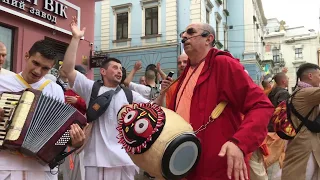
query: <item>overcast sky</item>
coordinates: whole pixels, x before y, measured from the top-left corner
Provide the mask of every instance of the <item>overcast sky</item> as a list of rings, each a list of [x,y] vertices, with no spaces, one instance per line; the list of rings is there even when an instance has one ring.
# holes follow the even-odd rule
[[[279,21],[283,20],[286,21],[286,25],[289,25],[290,27],[297,26],[304,26],[310,29],[315,29],[316,31],[320,30],[319,28],[320,0],[262,0],[265,15],[267,19],[272,18],[278,18]]]

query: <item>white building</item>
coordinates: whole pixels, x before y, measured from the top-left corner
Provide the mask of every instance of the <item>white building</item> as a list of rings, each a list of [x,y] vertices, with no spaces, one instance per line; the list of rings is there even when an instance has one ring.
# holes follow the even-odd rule
[[[228,35],[228,48],[234,57],[239,58],[246,69],[249,73],[251,78],[258,84],[263,71],[262,62],[264,54],[264,41],[263,37],[265,33],[265,26],[267,23],[264,12],[261,0],[229,0],[227,5],[231,15],[227,19],[227,23],[229,28]]]
[[[199,22],[204,22],[208,23],[214,27],[216,31],[216,46],[220,49],[227,49],[227,29],[226,20],[229,13],[227,9],[227,0],[140,0],[103,0],[96,3],[95,32],[95,59],[103,60],[104,56],[114,57],[119,59],[128,72],[132,69],[135,62],[139,60],[142,61],[143,69],[150,64],[154,64],[161,63],[161,67],[166,73],[170,71],[177,71],[177,57],[181,54],[182,46],[180,35],[190,23]],[[99,68],[95,68],[95,79],[100,78],[100,73]],[[140,71],[137,75],[136,81],[141,74],[142,76],[144,71]]]
[[[288,69],[287,75],[289,76],[289,91],[291,92],[296,83],[296,71],[300,65],[307,62],[311,63],[318,64],[318,50],[320,46],[318,37],[318,33],[312,29],[308,29],[303,26],[297,27],[291,27],[285,26],[285,21],[277,21],[279,20],[274,18],[272,19],[268,19],[268,23],[266,27],[265,42],[266,43],[265,50],[265,61],[269,61],[272,65],[270,71],[274,74],[281,71],[283,67],[287,67]]]

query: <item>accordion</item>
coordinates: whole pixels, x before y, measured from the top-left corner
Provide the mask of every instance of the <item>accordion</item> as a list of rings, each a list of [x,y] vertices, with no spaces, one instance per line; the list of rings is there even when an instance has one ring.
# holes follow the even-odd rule
[[[60,163],[69,154],[64,152],[70,140],[70,136],[69,131],[72,124],[76,123],[83,127],[87,122],[84,116],[72,106],[49,96],[45,95],[40,91],[32,89],[27,89],[18,93],[6,92],[1,95],[0,102],[0,106],[4,111],[4,120],[0,124],[0,148],[22,153],[24,155],[34,157],[43,165],[48,164],[52,169]]]

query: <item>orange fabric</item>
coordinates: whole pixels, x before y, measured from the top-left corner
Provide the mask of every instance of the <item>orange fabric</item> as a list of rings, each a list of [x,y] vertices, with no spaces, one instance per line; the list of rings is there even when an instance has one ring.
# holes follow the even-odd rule
[[[73,154],[70,154],[69,157],[69,166],[70,170],[73,170],[74,169],[74,165]],[[69,146],[68,148],[68,152],[70,152],[71,151]]]
[[[166,107],[169,107],[170,103],[173,99],[174,94],[178,84],[178,82],[175,82],[175,83],[171,85],[171,86],[166,93]]]
[[[267,95],[271,92],[272,88],[268,88],[270,89],[266,89],[265,88],[264,93]]]
[[[269,132],[264,142],[268,148],[269,152],[270,150],[269,156],[264,156],[264,160],[266,167],[268,167],[272,165],[274,163],[278,161],[279,161],[280,167],[282,168],[285,155],[285,151],[286,141],[280,138],[277,134],[273,132]]]
[[[193,74],[194,69],[190,67],[179,90],[178,91],[178,92],[176,100],[176,113],[180,115],[182,118],[188,122],[190,122],[190,112],[191,102],[193,94],[194,87],[195,87],[200,74],[202,70],[204,65],[204,60],[199,66]],[[189,77],[191,79],[188,81]]]

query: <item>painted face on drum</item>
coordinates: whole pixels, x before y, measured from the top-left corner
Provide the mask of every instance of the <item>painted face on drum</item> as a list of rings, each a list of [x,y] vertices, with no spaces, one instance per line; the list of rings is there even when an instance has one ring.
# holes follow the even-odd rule
[[[127,152],[136,153],[141,153],[147,150],[151,146],[154,141],[159,135],[162,129],[164,120],[164,113],[161,108],[157,105],[145,104],[134,104],[130,107],[126,106],[124,111],[123,111],[119,120],[119,125],[118,129],[120,133],[120,143],[126,148]]]

